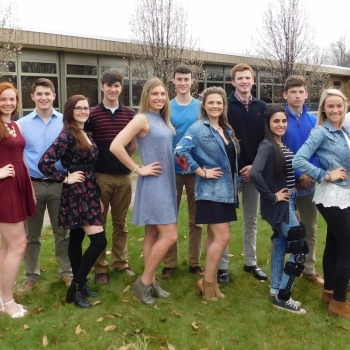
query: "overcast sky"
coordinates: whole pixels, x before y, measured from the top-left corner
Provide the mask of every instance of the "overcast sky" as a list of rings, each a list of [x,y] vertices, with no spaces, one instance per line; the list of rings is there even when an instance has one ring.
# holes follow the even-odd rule
[[[119,39],[130,39],[129,28],[129,20],[135,6],[136,0],[16,0],[18,5],[19,22],[22,29],[33,30],[45,32]],[[274,0],[187,0],[189,22],[192,26],[194,36],[200,38],[203,49],[207,51],[234,53],[241,53],[252,52],[251,38],[261,25],[262,15],[267,3]],[[350,10],[350,0],[334,0],[326,3],[319,0],[299,0],[310,12],[310,18],[316,33],[316,40],[320,46],[325,47],[338,38],[343,33],[347,31],[350,42],[349,8]]]

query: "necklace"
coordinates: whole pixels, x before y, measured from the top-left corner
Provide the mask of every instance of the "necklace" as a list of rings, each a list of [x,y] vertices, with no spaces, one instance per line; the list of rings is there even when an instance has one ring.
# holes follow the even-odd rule
[[[7,130],[12,137],[17,137],[16,131],[13,125],[11,123],[11,130],[9,127],[7,123],[6,122],[4,123]]]

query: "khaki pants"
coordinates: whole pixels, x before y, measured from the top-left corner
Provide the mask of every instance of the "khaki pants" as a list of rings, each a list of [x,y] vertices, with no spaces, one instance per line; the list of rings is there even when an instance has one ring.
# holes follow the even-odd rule
[[[28,279],[38,281],[40,277],[40,268],[39,257],[41,245],[41,233],[43,226],[44,216],[46,208],[47,208],[55,240],[55,254],[59,267],[59,273],[61,277],[64,277],[72,274],[68,255],[69,231],[58,228],[58,216],[61,203],[62,183],[42,183],[33,181],[32,183],[37,201],[36,207],[37,215],[33,217],[28,217],[26,224],[27,245],[24,257],[26,272],[25,279]]]
[[[196,177],[194,174],[184,175],[176,174],[177,200],[177,205],[178,210],[181,202],[183,187],[185,187],[187,196],[188,209],[189,223],[189,240],[188,263],[189,267],[200,266],[200,259],[202,247],[202,225],[196,224],[195,223],[196,206],[195,199],[195,181]],[[169,267],[173,268],[177,265],[178,255],[178,247],[176,242],[169,250],[164,259],[165,267]]]
[[[303,272],[306,274],[315,274],[315,267],[316,259],[315,255],[317,238],[316,235],[317,220],[318,214],[316,204],[312,202],[315,191],[305,196],[301,196],[297,197],[296,202],[297,207],[300,215],[301,222],[305,225],[306,233],[306,240],[309,248],[309,252],[305,264],[305,268]]]
[[[126,218],[129,206],[131,201],[132,189],[131,179],[130,175],[113,175],[98,173],[96,174],[101,193],[101,198],[104,208],[104,212],[102,215],[104,229],[106,225],[107,216],[109,208],[111,209],[112,227],[113,225],[112,238],[112,250],[111,261],[113,269],[121,270],[128,267],[127,252],[128,254],[127,246],[128,228],[127,230]],[[104,250],[96,261],[94,268],[95,274],[104,273],[108,273],[109,263],[105,260],[106,254],[106,250]]]

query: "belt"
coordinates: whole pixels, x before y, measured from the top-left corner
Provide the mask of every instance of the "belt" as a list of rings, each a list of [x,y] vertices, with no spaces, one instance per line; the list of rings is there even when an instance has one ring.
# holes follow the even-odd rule
[[[30,177],[31,181],[35,182],[46,183],[57,183],[59,182],[53,179],[43,178],[38,178]]]
[[[82,171],[94,171],[95,169],[95,164],[73,164],[68,167],[69,172]]]

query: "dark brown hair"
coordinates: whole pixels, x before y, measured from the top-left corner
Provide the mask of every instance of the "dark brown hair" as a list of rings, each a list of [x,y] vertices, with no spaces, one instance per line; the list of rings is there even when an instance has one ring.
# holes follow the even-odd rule
[[[118,70],[112,69],[108,70],[106,70],[102,75],[101,79],[101,83],[104,84],[111,85],[117,82],[119,82],[122,86],[123,84],[123,77],[121,73]]]
[[[299,75],[292,75],[287,78],[284,85],[284,92],[288,92],[289,89],[295,87],[305,87],[306,90],[306,81],[304,77]]]
[[[49,88],[54,94],[55,92],[55,88],[51,80],[44,78],[39,78],[33,83],[32,88],[32,93],[34,93],[36,88],[36,87],[41,86],[46,87],[44,88]]]
[[[2,92],[8,89],[9,89],[14,91],[16,95],[16,106],[15,110],[11,113],[11,117],[12,117],[17,113],[18,109],[18,102],[19,100],[18,91],[12,84],[7,82],[2,82],[4,83],[0,83],[0,94],[1,96]],[[10,135],[4,123],[0,121],[0,140],[10,136]],[[0,112],[0,116],[1,118],[1,114]]]
[[[176,73],[187,74],[191,74],[191,79],[192,77],[192,73],[193,75],[191,68],[187,65],[178,65],[174,70],[173,74],[173,78],[175,78]]]
[[[76,143],[76,149],[79,151],[86,151],[90,149],[91,145],[90,145],[81,131],[78,125],[74,119],[74,108],[78,102],[84,100],[89,102],[88,98],[83,95],[74,95],[69,98],[64,106],[63,117],[63,121],[64,125],[63,130],[69,130],[74,138]]]

